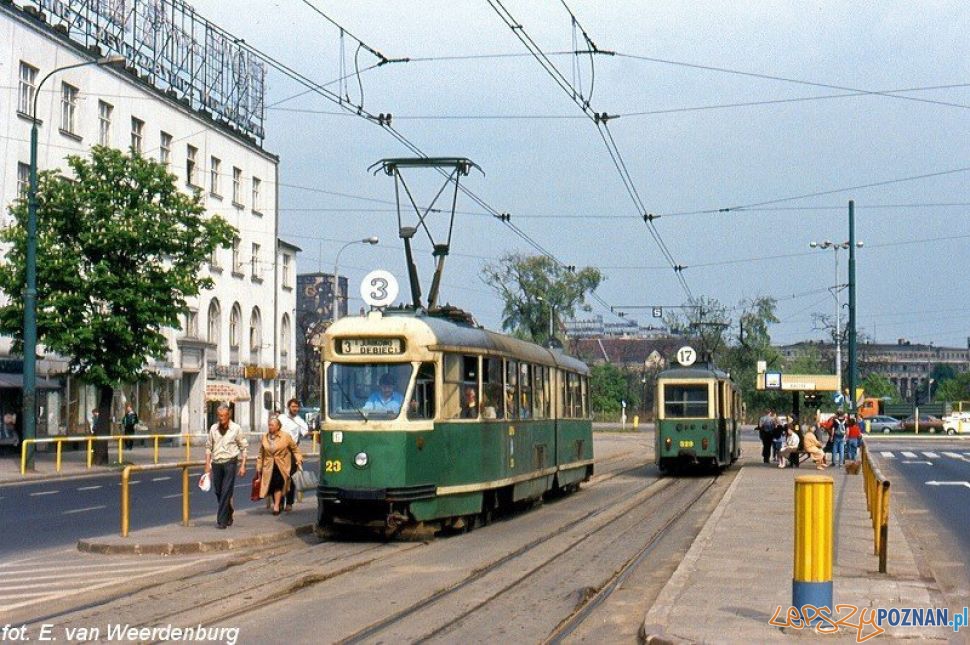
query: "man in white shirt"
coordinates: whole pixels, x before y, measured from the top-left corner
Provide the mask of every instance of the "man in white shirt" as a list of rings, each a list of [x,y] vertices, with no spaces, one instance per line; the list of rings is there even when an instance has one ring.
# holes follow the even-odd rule
[[[233,524],[233,506],[232,501],[238,465],[238,477],[244,477],[246,471],[245,467],[247,458],[248,442],[243,434],[240,426],[231,420],[231,410],[227,404],[223,403],[217,407],[217,422],[211,426],[207,435],[205,447],[205,472],[210,475],[212,488],[218,500],[217,528],[224,529]]]
[[[287,412],[279,417],[282,426],[282,430],[288,433],[293,439],[295,443],[299,444],[301,439],[309,434],[309,430],[308,425],[304,419],[299,416],[300,402],[295,398],[291,398],[287,404]],[[292,510],[292,506],[295,500],[295,486],[290,486],[286,494],[284,510],[288,512]],[[296,468],[295,461],[291,453],[291,473],[295,472]]]

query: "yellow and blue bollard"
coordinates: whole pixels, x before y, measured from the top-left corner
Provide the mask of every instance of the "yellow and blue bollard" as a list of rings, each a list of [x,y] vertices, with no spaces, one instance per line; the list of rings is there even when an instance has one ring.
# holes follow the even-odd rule
[[[831,615],[833,604],[832,564],[833,556],[833,477],[818,475],[808,475],[795,477],[795,488],[794,571],[792,589],[792,606],[799,611],[805,623],[814,624],[822,620],[819,614]],[[821,611],[814,614],[804,609],[808,604]],[[822,612],[821,608],[828,608],[829,612]]]

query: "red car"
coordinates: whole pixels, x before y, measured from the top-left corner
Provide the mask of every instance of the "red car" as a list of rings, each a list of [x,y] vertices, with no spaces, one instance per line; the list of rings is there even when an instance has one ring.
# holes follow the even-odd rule
[[[926,414],[919,414],[919,432],[943,432],[943,422],[940,418]],[[908,432],[915,431],[916,427],[915,416],[910,416],[901,422],[901,430]]]

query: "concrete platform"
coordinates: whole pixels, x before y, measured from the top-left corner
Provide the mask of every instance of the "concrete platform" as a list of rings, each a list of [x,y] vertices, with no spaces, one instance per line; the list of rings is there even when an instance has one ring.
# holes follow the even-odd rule
[[[856,629],[842,627],[837,635],[822,635],[809,628],[778,627],[770,624],[780,606],[779,620],[783,623],[792,598],[794,512],[794,479],[796,475],[824,474],[833,476],[836,521],[833,564],[834,602],[866,609],[917,607],[947,607],[935,580],[921,574],[911,548],[899,527],[896,507],[890,506],[888,574],[879,574],[870,520],[866,509],[862,475],[847,475],[843,469],[832,467],[820,472],[812,466],[781,469],[760,462],[760,445],[745,442],[745,454],[751,456],[742,466],[740,473],[644,619],[643,633],[648,642],[776,642],[800,637],[845,643],[879,630],[867,626],[861,636]],[[885,627],[887,632],[878,636],[879,642],[916,639],[947,642],[956,636],[949,627]],[[951,613],[963,607],[949,607]]]
[[[296,504],[292,512],[273,516],[270,511],[262,507],[236,511],[233,525],[225,529],[217,529],[215,516],[192,520],[187,527],[177,523],[130,531],[128,537],[123,538],[118,534],[82,540],[76,544],[80,551],[93,553],[134,555],[145,554],[177,555],[221,551],[273,544],[312,533],[316,515],[315,499],[309,496]]]

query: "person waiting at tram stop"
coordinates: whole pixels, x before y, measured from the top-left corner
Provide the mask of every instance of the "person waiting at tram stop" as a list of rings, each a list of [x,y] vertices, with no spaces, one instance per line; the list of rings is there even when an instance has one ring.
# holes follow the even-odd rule
[[[861,426],[857,421],[855,417],[849,417],[846,433],[846,456],[848,460],[855,461],[857,456],[858,449],[862,442],[862,431]]]
[[[395,378],[389,373],[384,373],[379,380],[379,389],[371,395],[365,403],[362,409],[365,412],[376,412],[397,415],[400,411],[403,401],[403,396],[395,387]]]
[[[777,419],[774,414],[773,410],[767,409],[765,414],[760,419],[757,428],[762,445],[762,456],[764,464],[768,464],[772,456],[773,442],[773,432],[777,423]]]
[[[272,495],[272,515],[280,515],[284,497],[292,487],[292,473],[303,463],[303,455],[289,433],[282,431],[282,425],[279,417],[271,417],[267,423],[267,432],[261,437],[256,466],[256,476],[260,481],[259,498],[265,498]]]
[[[779,451],[778,464],[778,468],[785,468],[787,460],[798,451],[800,444],[799,436],[794,431],[793,426],[788,425],[785,430],[785,438],[783,448]]]
[[[828,433],[829,440],[832,442],[832,465],[837,466],[845,463],[844,451],[846,436],[849,424],[849,420],[844,410],[840,408],[834,416],[819,425]]]
[[[802,447],[803,451],[808,453],[816,464],[816,468],[820,470],[828,467],[822,445],[814,432],[805,432],[802,441]]]
[[[286,414],[277,415],[282,425],[282,430],[288,434],[297,446],[300,444],[302,438],[309,434],[309,428],[307,422],[299,415],[300,407],[299,399],[291,398],[287,403],[287,409]],[[292,485],[286,493],[284,510],[290,512],[295,501],[296,488]],[[291,472],[295,472],[296,465],[292,454],[290,468]]]

